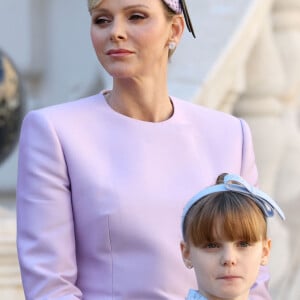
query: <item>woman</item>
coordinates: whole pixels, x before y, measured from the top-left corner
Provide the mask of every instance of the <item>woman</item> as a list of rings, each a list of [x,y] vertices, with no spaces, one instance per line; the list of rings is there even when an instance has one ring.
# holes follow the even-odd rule
[[[71,299],[97,300],[112,299],[132,300],[151,299],[183,299],[188,289],[196,285],[195,279],[182,266],[178,245],[181,237],[179,226],[182,209],[185,201],[202,187],[213,183],[217,174],[225,171],[240,174],[252,183],[256,183],[257,176],[250,132],[245,122],[234,117],[185,102],[168,95],[167,74],[168,57],[179,42],[184,29],[184,21],[181,12],[181,0],[102,0],[89,2],[91,17],[91,39],[100,62],[113,79],[113,86],[111,90],[80,100],[30,112],[24,120],[20,140],[19,167],[17,193],[18,251],[26,300]],[[252,299],[268,299],[265,283],[269,276],[264,268],[252,293],[258,296]]]

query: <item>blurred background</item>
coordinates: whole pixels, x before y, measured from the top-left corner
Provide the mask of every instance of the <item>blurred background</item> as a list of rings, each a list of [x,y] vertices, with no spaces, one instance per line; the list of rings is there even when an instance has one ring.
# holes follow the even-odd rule
[[[299,236],[300,220],[297,216],[300,212],[300,139],[299,116],[300,88],[300,0],[187,0],[197,40],[186,32],[169,65],[169,84],[170,94],[198,104],[221,110],[245,119],[251,127],[259,172],[259,186],[279,202],[288,217],[285,223],[275,218],[270,225],[270,233],[273,240],[273,246],[270,264],[271,279],[270,286],[273,299],[278,300],[286,299],[295,300],[300,299],[300,240]],[[89,32],[90,20],[85,0],[0,0],[0,299],[19,300],[24,299],[17,261],[15,242],[15,195],[19,130],[23,117],[28,111],[94,94],[111,86],[111,82],[98,63],[91,44]]]

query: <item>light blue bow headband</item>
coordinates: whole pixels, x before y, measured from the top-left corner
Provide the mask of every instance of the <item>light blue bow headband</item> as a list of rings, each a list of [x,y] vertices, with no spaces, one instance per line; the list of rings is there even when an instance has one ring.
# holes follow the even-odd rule
[[[274,217],[274,211],[277,211],[278,215],[285,221],[285,216],[283,212],[274,200],[269,196],[265,193],[258,189],[252,186],[240,176],[233,174],[228,174],[224,176],[224,183],[211,186],[206,188],[202,190],[193,197],[189,201],[185,206],[183,210],[182,221],[182,228],[183,230],[184,221],[187,214],[193,205],[202,199],[206,196],[214,193],[230,191],[239,193],[247,196],[251,198],[261,209],[266,217]]]

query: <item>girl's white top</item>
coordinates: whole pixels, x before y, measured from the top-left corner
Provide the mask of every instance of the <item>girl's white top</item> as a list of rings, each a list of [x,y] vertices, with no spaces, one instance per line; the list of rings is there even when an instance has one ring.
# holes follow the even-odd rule
[[[198,291],[191,289],[190,289],[187,297],[186,300],[207,300],[207,298],[201,295],[201,293],[200,295]]]

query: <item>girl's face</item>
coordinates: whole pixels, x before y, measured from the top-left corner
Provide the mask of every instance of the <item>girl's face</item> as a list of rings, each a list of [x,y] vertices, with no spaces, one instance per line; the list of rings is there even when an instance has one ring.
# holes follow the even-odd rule
[[[170,41],[178,42],[183,29],[182,16],[175,15],[172,21],[168,21],[161,0],[116,0],[112,1],[108,0],[102,0],[98,6],[91,13],[92,20],[91,29],[91,36],[93,45],[97,56],[100,62],[109,74],[115,77],[120,78],[156,74],[166,70],[168,59],[168,45]]]
[[[251,244],[245,241],[219,241],[209,243],[196,247],[182,242],[181,246],[183,259],[186,265],[193,265],[198,284],[199,292],[209,299],[235,299],[237,300],[248,299],[248,294],[251,287],[254,283],[258,274],[260,265],[266,265],[270,250],[270,240],[266,241],[259,241]]]

